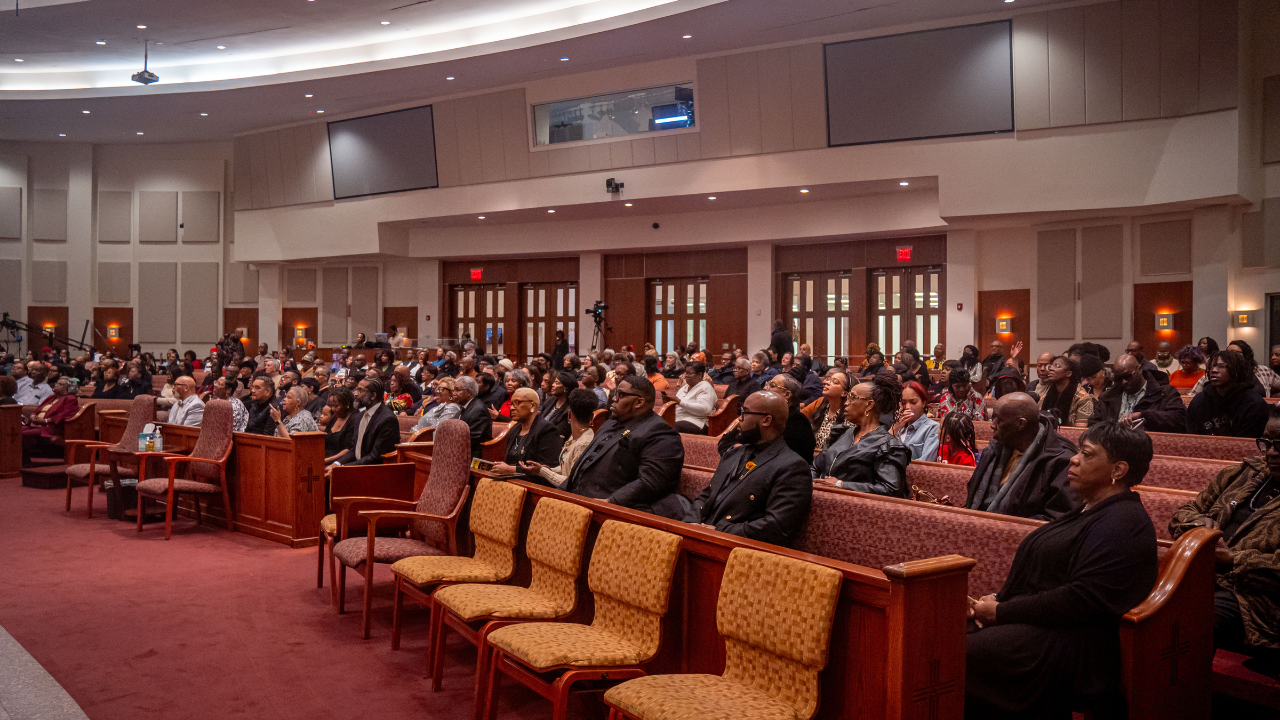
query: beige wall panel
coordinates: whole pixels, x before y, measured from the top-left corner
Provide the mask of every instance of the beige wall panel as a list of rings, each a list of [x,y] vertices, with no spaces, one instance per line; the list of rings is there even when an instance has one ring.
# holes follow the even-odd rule
[[[628,141],[609,143],[610,157],[610,168],[615,169],[629,168],[633,166],[633,149],[632,142]]]
[[[760,154],[761,149],[760,99],[758,53],[742,53],[726,57],[731,154],[736,155]]]
[[[1195,113],[1198,107],[1199,59],[1199,0],[1160,0],[1160,88],[1161,116],[1169,117]]]
[[[758,90],[760,126],[761,152],[786,152],[794,149],[794,139],[792,129],[792,109],[790,71],[790,51],[787,47],[758,52],[759,92]]]
[[[1143,223],[1138,225],[1140,264],[1140,275],[1145,276],[1191,273],[1191,249],[1192,227],[1190,219],[1177,220]]]
[[[285,300],[290,303],[311,304],[317,302],[317,271],[313,268],[287,268],[286,273],[286,295]]]
[[[132,239],[132,191],[98,191],[98,241],[102,243],[129,243]]]
[[[1121,3],[1114,2],[1083,7],[1085,19],[1085,122],[1091,124],[1121,121],[1122,117],[1123,56],[1122,51],[1122,12]]]
[[[669,135],[667,136],[657,137],[653,138],[655,150],[655,162],[659,164],[676,162],[678,159],[678,149],[676,136]]]
[[[1084,9],[1077,7],[1046,13],[1046,35],[1049,52],[1050,125],[1056,127],[1085,124],[1085,56]]]
[[[308,202],[314,188],[304,184],[301,166],[305,161],[305,147],[299,148],[299,138],[309,136],[309,129],[305,126],[283,129],[281,136],[281,146],[282,174],[286,204],[294,205]]]
[[[1266,267],[1280,267],[1280,197],[1265,198],[1262,203],[1263,243],[1263,251]]]
[[[264,147],[265,141],[265,135],[260,133],[248,137],[250,149],[249,153],[252,182],[251,186],[252,196],[250,203],[251,210],[270,207],[267,180],[266,159]]]
[[[177,263],[167,262],[139,262],[138,266],[139,288],[135,333],[135,343],[173,343],[177,341]]]
[[[293,142],[297,167],[297,179],[302,204],[319,201],[326,196],[317,177],[316,164],[327,159],[327,127],[322,136],[324,144],[319,146],[315,141],[316,134],[313,128],[302,126],[294,133]]]
[[[1081,234],[1081,336],[1088,338],[1120,338],[1124,335],[1122,306],[1124,286],[1123,273],[1123,227],[1118,225],[1083,228]]]
[[[1280,74],[1263,79],[1263,162],[1268,163],[1280,162]]]
[[[485,182],[498,182],[507,179],[505,165],[505,146],[502,123],[502,99],[500,93],[491,93],[476,97],[477,121],[480,144],[481,165],[482,175]]]
[[[1241,235],[1242,245],[1241,262],[1242,268],[1258,268],[1265,267],[1264,214],[1261,210],[1242,214]]]
[[[313,163],[316,193],[315,201],[332,201],[334,197],[333,181],[327,125],[323,123],[318,123],[311,126]]]
[[[20,240],[22,236],[23,191],[21,187],[0,187],[0,240]]]
[[[824,61],[822,44],[815,43],[789,47],[793,143],[796,150],[828,147]]]
[[[247,210],[252,209],[252,177],[250,155],[250,137],[239,137],[234,140],[233,158],[234,168],[235,210]]]
[[[33,302],[47,304],[66,304],[67,266],[66,261],[31,261],[31,298]]]
[[[1160,117],[1160,25],[1159,0],[1123,0],[1122,5],[1122,63],[1123,85],[1122,91],[1123,121]]]
[[[602,143],[587,146],[590,152],[590,170],[606,170],[611,168],[611,154],[610,145],[613,143]]]
[[[433,122],[435,135],[438,182],[441,188],[456,186],[460,184],[460,175],[455,117],[456,102],[452,101],[433,103]]]
[[[342,344],[348,342],[347,314],[348,302],[348,269],[344,267],[327,267],[322,270],[322,299],[319,316],[321,342],[327,344]]]
[[[217,243],[220,239],[219,231],[221,214],[220,199],[221,193],[217,191],[183,191],[181,205],[182,243]]]
[[[1064,264],[1074,265],[1076,254],[1075,229],[1040,231],[1037,238],[1037,284],[1036,303],[1038,339],[1070,339],[1075,337],[1075,313],[1076,281],[1074,269],[1068,273],[1064,271]]]
[[[1199,82],[1198,111],[1205,112],[1236,107],[1238,102],[1238,81],[1237,0],[1199,0]]]
[[[459,98],[455,103],[455,127],[458,140],[458,155],[461,184],[465,185],[483,182],[483,169],[481,151],[481,140],[478,127],[478,107],[476,97]]]
[[[639,138],[631,141],[632,149],[632,161],[634,166],[645,166],[654,164],[655,160],[654,149],[654,138]]]
[[[36,189],[33,194],[32,227],[32,239],[37,241],[54,242],[65,242],[67,238],[68,206],[68,191],[61,189]]]
[[[677,158],[679,162],[687,162],[700,159],[700,142],[698,137],[698,133],[683,133],[675,136],[677,147]]]
[[[1017,16],[1013,20],[1012,48],[1013,62],[1015,129],[1024,130],[1048,127],[1050,123],[1049,54],[1047,35],[1047,14],[1037,14]]]
[[[550,174],[555,175],[567,174],[571,172],[572,154],[570,148],[560,148],[538,153],[550,156]]]
[[[725,56],[700,60],[697,63],[697,99],[695,112],[701,147],[700,156],[708,158],[729,156],[731,152],[728,83]],[[664,162],[660,151],[657,162]]]
[[[286,200],[283,175],[283,164],[281,154],[281,146],[286,130],[268,132],[263,143],[266,153],[266,165],[270,206],[275,207],[286,205]]]
[[[171,244],[177,242],[177,231],[178,195],[176,191],[139,191],[138,196],[138,239],[140,243],[160,243]]]
[[[501,93],[502,117],[504,152],[507,179],[522,179],[530,177],[529,125],[524,90],[520,88]]]
[[[99,304],[128,304],[132,302],[131,289],[131,278],[132,266],[130,262],[99,262],[97,266],[97,300]]]
[[[570,172],[586,172],[592,170],[591,153],[590,146],[579,146],[571,148],[569,158]]]
[[[218,337],[218,329],[221,312],[219,299],[219,264],[215,262],[183,262],[181,266],[181,341],[185,343],[214,343]]]
[[[551,175],[551,152],[529,152],[528,157],[529,170],[531,177],[541,177]]]
[[[12,316],[23,317],[22,308],[23,262],[17,259],[0,259],[0,312],[9,312]]]
[[[350,331],[353,335],[363,331],[370,339],[376,333],[382,331],[379,320],[378,289],[380,285],[379,267],[353,267],[351,273],[351,292]]]
[[[225,274],[226,278],[226,297],[228,303],[257,303],[259,286],[257,270],[250,270],[248,263],[231,262],[226,264]]]

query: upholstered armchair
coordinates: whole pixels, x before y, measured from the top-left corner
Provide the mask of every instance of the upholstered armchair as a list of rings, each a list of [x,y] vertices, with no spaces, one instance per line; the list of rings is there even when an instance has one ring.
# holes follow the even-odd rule
[[[126,427],[118,444],[83,440],[65,440],[66,459],[70,463],[66,470],[67,482],[66,511],[70,511],[73,485],[82,484],[87,486],[87,517],[93,517],[93,500],[99,476],[110,476],[118,493],[120,479],[138,477],[136,466],[137,444],[138,438],[147,424],[155,422],[155,397],[147,395],[135,398],[131,403]],[[74,462],[80,452],[86,453],[86,462],[79,463]]]
[[[323,516],[319,524],[320,540],[318,547],[317,588],[323,588],[325,560],[328,553],[332,605],[336,608],[338,604],[336,559],[332,556],[333,545],[353,534],[363,537],[367,529],[367,521],[358,515],[359,509],[399,509],[395,502],[414,502],[415,466],[401,461],[375,465],[339,466],[332,469],[328,481],[329,505],[334,508],[334,498],[343,500],[336,508],[343,511],[341,520],[337,512]],[[396,524],[383,523],[381,530],[385,535],[407,529],[407,523]]]
[[[137,531],[142,532],[145,514],[145,503],[148,498],[165,501],[165,539],[170,540],[176,500],[181,493],[194,495],[194,505],[197,523],[202,525],[201,496],[221,494],[228,530],[234,531],[234,508],[229,497],[226,470],[233,447],[233,416],[230,401],[211,399],[205,406],[199,436],[189,455],[179,455],[168,453],[138,453],[140,468],[145,468],[146,460],[151,457],[159,458],[168,465],[167,477],[141,479],[138,484]],[[177,478],[179,466],[187,467],[189,478]]]

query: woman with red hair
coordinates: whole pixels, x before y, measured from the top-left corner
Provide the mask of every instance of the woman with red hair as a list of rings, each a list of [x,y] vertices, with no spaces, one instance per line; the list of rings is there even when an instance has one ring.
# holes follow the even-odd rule
[[[890,432],[899,438],[911,452],[911,459],[932,462],[937,460],[939,441],[939,427],[937,422],[927,416],[927,408],[932,399],[927,389],[918,381],[912,380],[903,384],[902,398]]]

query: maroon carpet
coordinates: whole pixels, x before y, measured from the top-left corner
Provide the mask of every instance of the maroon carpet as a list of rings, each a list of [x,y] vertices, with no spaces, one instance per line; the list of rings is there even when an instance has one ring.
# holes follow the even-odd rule
[[[105,498],[99,494],[94,519],[84,517],[84,489],[77,489],[71,514],[65,513],[63,492],[23,488],[16,479],[0,481],[0,554],[7,567],[0,593],[0,622],[95,720],[121,719],[238,717],[309,720],[340,718],[471,717],[474,649],[452,635],[442,691],[433,694],[423,676],[426,622],[422,610],[411,610],[401,651],[390,650],[391,590],[387,566],[379,566],[371,640],[360,638],[361,578],[348,571],[347,614],[339,617],[329,603],[329,588],[315,588],[316,549],[292,550],[278,544],[180,519],[170,542],[163,539],[163,526],[148,525],[140,536],[132,524],[105,518]],[[503,718],[549,718],[551,705],[526,689],[506,683],[501,697]],[[577,714],[595,714],[595,702],[577,707]]]

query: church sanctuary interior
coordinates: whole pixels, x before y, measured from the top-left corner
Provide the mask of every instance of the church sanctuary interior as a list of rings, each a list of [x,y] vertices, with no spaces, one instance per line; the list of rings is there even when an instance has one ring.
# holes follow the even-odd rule
[[[0,720],[358,719],[587,720],[1241,720],[1280,718],[1280,0],[0,0],[0,557]]]

